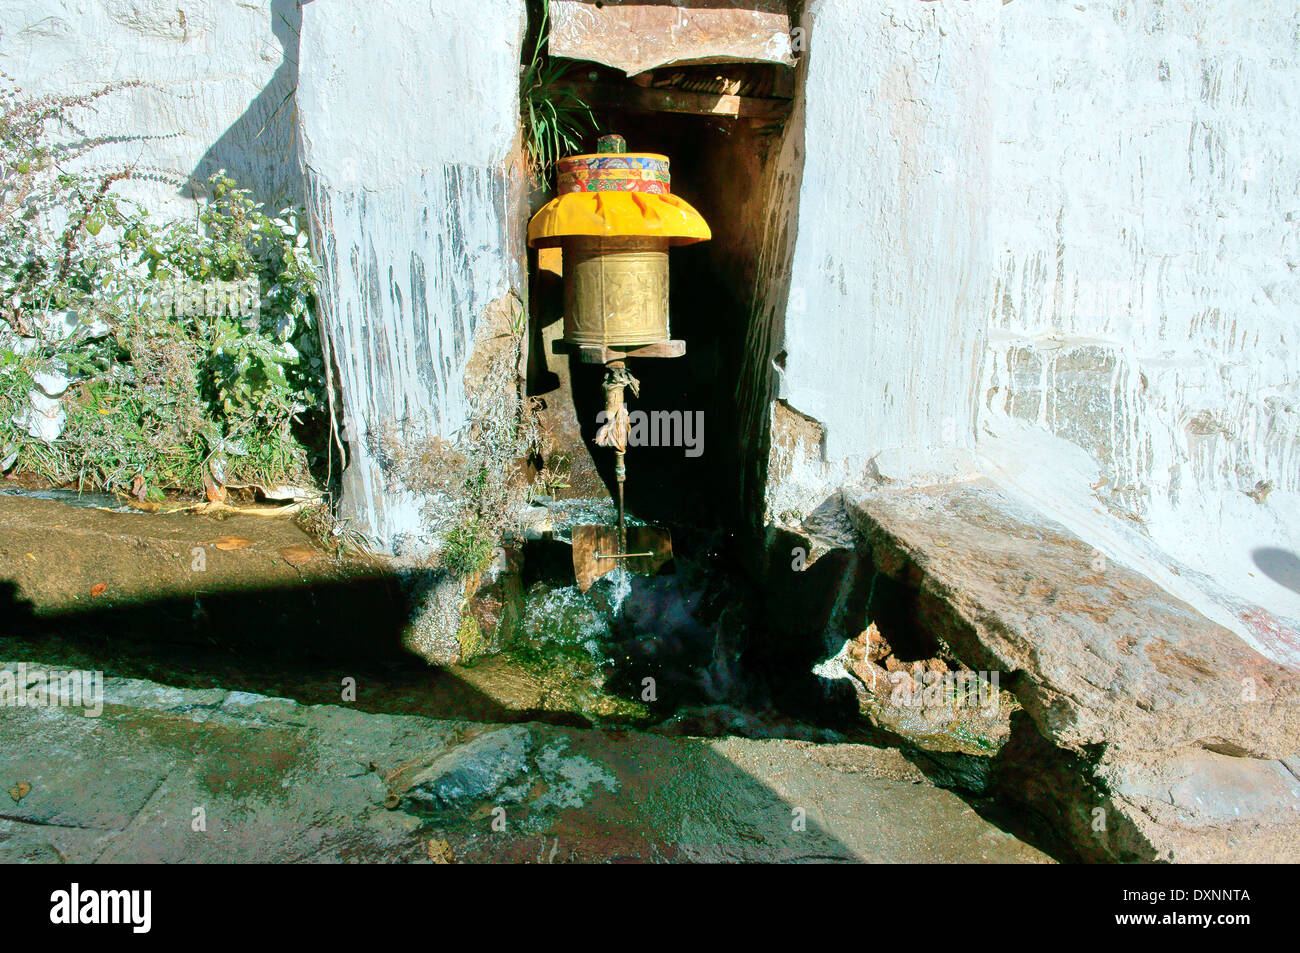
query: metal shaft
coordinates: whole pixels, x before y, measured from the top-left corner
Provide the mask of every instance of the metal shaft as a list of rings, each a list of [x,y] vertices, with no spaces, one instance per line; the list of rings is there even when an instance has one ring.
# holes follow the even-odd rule
[[[617,514],[618,550],[620,555],[626,554],[627,545],[626,538],[624,492],[624,485],[626,477],[625,450],[615,450],[615,474],[617,486]]]
[[[631,388],[634,395],[639,393],[639,382],[631,375],[622,359],[607,362],[603,386],[605,393],[605,422],[595,436],[595,443],[611,447],[615,452],[615,464],[618,548],[620,556],[625,555],[627,550],[624,491],[626,476],[625,454],[628,435],[628,416],[624,400],[624,388]]]

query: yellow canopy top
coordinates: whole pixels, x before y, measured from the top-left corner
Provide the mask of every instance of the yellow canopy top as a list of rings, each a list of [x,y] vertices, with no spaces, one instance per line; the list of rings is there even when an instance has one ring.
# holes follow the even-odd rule
[[[711,231],[700,213],[684,200],[671,194],[660,195],[631,192],[575,192],[558,196],[546,204],[531,220],[528,230],[528,243],[535,248],[560,245],[564,237],[575,236],[613,237],[626,236],[663,237],[676,246],[711,239]]]
[[[707,240],[712,236],[706,221],[688,202],[670,193],[669,159],[659,154],[606,151],[574,156],[558,161],[558,195],[535,214],[528,228],[528,243],[536,248],[559,245],[565,237],[580,236],[605,237],[659,237],[677,245]],[[607,140],[616,140],[612,149],[622,148],[621,136],[602,139],[602,149],[607,149]]]

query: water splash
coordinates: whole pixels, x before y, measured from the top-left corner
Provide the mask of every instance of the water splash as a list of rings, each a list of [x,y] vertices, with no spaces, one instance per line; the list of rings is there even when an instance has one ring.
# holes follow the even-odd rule
[[[609,581],[608,604],[611,615],[616,618],[621,616],[624,602],[632,590],[630,574],[625,566],[620,566],[605,576]]]
[[[525,641],[539,651],[548,652],[578,649],[587,654],[595,664],[604,664],[607,660],[604,645],[610,640],[610,630],[606,614],[598,602],[582,592],[575,585],[551,589],[537,588],[528,595],[521,620],[521,633]]]

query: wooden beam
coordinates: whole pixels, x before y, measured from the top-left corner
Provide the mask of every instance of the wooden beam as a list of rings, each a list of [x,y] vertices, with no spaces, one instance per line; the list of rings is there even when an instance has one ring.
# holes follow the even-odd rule
[[[630,357],[647,358],[675,358],[684,356],[686,348],[686,341],[675,339],[649,345],[629,347],[572,344],[561,338],[552,341],[552,352],[556,354],[576,353],[582,363],[601,364]]]
[[[614,108],[645,112],[669,112],[755,120],[764,122],[783,121],[789,116],[791,100],[695,92],[663,88],[567,81],[560,84],[589,106],[595,108]]]

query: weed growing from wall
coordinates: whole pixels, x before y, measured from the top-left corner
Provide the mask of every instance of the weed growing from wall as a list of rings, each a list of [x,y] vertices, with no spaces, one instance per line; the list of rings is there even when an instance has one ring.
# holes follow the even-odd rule
[[[531,54],[524,66],[520,91],[521,115],[525,147],[531,173],[543,182],[550,174],[555,162],[564,156],[582,151],[582,137],[596,128],[597,123],[589,105],[562,84],[571,71],[569,65],[551,58],[547,52],[549,36],[549,1],[542,0]]]

